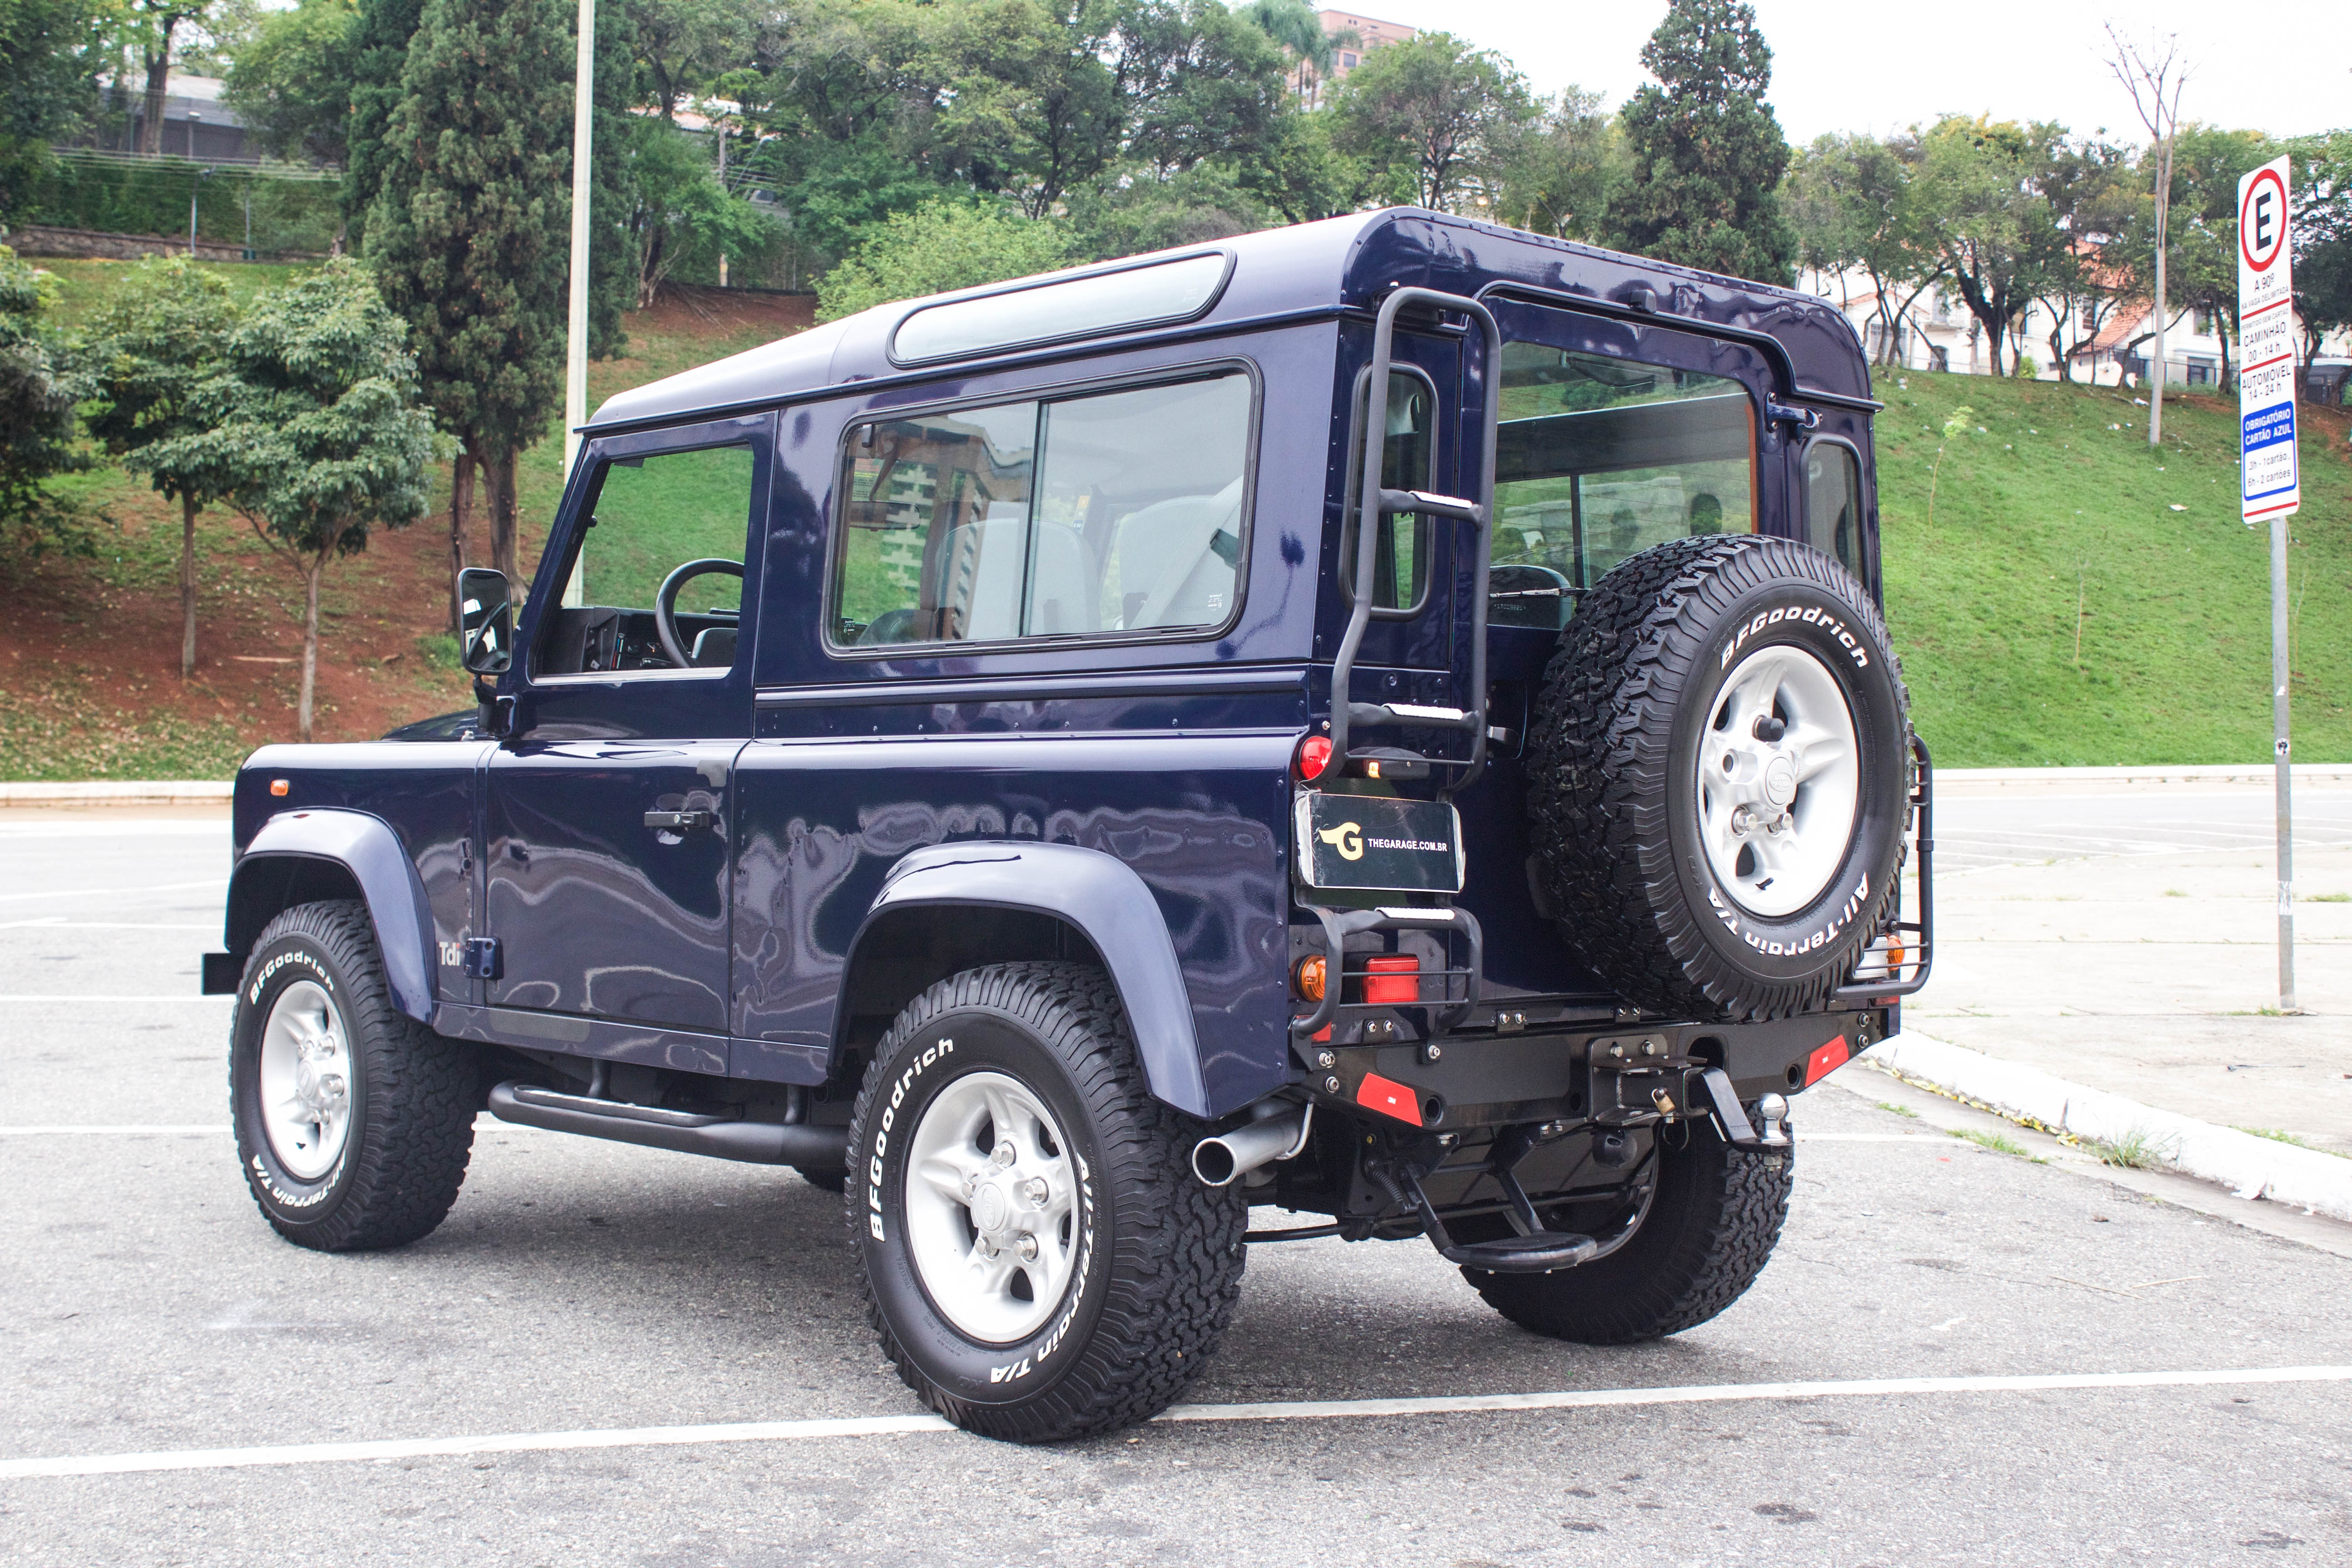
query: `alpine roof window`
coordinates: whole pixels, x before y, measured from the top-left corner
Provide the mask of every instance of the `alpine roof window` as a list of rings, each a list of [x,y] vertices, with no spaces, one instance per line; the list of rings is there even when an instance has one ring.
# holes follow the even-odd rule
[[[1207,309],[1222,288],[1232,261],[1223,252],[1214,252],[1063,280],[919,309],[899,323],[892,338],[891,357],[900,364],[929,363],[1187,320]]]
[[[844,455],[829,636],[835,646],[851,647],[1127,635],[1213,628],[1229,621],[1238,601],[1253,405],[1252,378],[1239,371],[1055,400],[1024,400],[853,426]]]

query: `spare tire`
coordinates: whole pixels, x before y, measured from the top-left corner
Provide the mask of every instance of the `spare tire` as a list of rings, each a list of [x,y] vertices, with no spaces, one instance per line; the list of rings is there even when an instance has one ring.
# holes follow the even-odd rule
[[[1833,558],[1792,540],[1707,534],[1666,542],[1623,561],[1581,600],[1549,665],[1531,722],[1528,755],[1535,880],[1570,945],[1608,984],[1647,1013],[1739,1020],[1781,1017],[1819,1006],[1887,919],[1906,850],[1912,771],[1906,690],[1876,608],[1857,580]]]

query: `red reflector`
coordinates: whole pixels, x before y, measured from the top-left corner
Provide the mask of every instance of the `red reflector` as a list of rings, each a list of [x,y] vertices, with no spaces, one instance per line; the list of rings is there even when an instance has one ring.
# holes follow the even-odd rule
[[[1423,1121],[1416,1090],[1376,1074],[1368,1073],[1360,1086],[1357,1097],[1359,1104],[1417,1126]]]
[[[1804,1081],[1808,1087],[1844,1064],[1850,1058],[1851,1054],[1846,1037],[1842,1036],[1813,1051],[1808,1061]]]
[[[1296,753],[1295,765],[1297,775],[1302,781],[1311,781],[1318,777],[1328,768],[1333,751],[1332,742],[1327,735],[1310,735],[1301,742]]]
[[[1363,999],[1367,1004],[1380,1005],[1411,1005],[1418,1000],[1420,959],[1414,955],[1376,955],[1367,960],[1367,976],[1363,983]]]

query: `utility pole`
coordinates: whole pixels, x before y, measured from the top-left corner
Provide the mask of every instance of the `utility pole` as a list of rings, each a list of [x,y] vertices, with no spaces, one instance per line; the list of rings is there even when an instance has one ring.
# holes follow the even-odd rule
[[[718,179],[723,194],[726,186],[727,126],[723,116],[713,116],[712,122],[718,137]],[[729,283],[729,264],[727,256],[722,248],[718,259],[718,280],[719,288],[726,289]]]
[[[585,422],[588,321],[595,29],[594,0],[579,0],[576,50],[565,405],[565,468],[567,483],[581,445],[577,428]]]

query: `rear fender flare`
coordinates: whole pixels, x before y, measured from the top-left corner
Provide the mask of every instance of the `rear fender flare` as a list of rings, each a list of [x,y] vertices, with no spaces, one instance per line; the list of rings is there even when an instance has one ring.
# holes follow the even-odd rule
[[[1146,883],[1129,865],[1102,851],[1070,845],[963,841],[911,851],[893,867],[865,918],[842,973],[853,973],[867,934],[887,913],[919,906],[1021,910],[1058,918],[1081,932],[1099,953],[1121,998],[1152,1095],[1182,1112],[1206,1119],[1208,1104],[1191,1002],[1165,917]]]
[[[409,854],[390,825],[373,815],[350,810],[316,808],[279,814],[265,822],[238,858],[230,880],[225,936],[228,951],[241,960],[249,953],[267,923],[289,904],[292,862],[326,863],[346,872],[369,910],[394,1005],[406,1016],[429,1024],[436,998],[438,970],[431,908]]]

